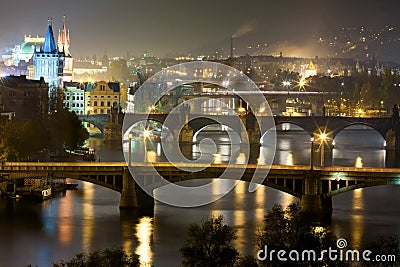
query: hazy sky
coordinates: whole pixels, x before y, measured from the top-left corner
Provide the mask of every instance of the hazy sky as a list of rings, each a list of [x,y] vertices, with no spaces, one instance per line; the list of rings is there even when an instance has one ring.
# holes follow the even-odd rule
[[[211,44],[224,44],[228,47],[230,34],[240,33],[239,41],[250,42],[254,40],[268,42],[278,40],[300,40],[305,36],[309,37],[311,33],[341,26],[357,26],[364,25],[368,27],[382,26],[387,24],[400,25],[400,0],[294,0],[249,0],[245,1],[227,0],[72,0],[18,0],[8,1],[2,0],[0,22],[0,49],[22,42],[24,34],[45,35],[48,17],[53,17],[53,30],[60,28],[65,13],[71,34],[71,51],[74,57],[85,55],[103,55],[106,49],[109,56],[125,56],[128,49],[131,55],[141,54],[146,50],[157,56],[162,56],[168,53],[176,53],[190,51]]]

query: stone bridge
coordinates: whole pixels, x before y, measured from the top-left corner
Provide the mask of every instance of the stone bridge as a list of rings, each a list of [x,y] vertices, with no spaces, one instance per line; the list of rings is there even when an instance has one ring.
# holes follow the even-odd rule
[[[326,142],[332,142],[336,135],[344,129],[353,125],[364,125],[370,127],[378,132],[387,142],[387,148],[400,148],[400,131],[394,131],[393,126],[399,124],[399,118],[388,117],[376,118],[344,117],[314,116],[298,117],[276,116],[258,116],[262,125],[266,125],[265,129],[272,127],[271,120],[276,126],[285,123],[290,123],[298,126],[305,130],[310,136],[316,138],[324,132],[327,137]],[[243,131],[241,122],[243,122],[250,137],[254,137],[253,139],[249,138],[251,143],[259,143],[261,138],[265,132],[260,132],[258,124],[256,122],[254,115],[249,115],[244,118],[238,116],[226,115],[213,115],[187,114],[188,125],[192,130],[194,134],[208,125],[221,123],[230,126],[240,137]],[[167,117],[173,123],[168,126],[176,127],[185,123],[185,116],[181,114],[125,114],[125,121],[123,129],[123,134],[130,129],[128,128],[137,122],[151,120],[164,124]]]
[[[101,131],[102,134],[104,134],[104,131],[105,127],[110,120],[110,114],[94,114],[90,115],[88,114],[86,115],[78,115],[78,117],[81,121],[90,123],[92,124]]]

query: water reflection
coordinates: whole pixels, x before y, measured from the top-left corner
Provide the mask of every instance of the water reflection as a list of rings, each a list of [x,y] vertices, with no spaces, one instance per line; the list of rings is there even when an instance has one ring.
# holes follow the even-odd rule
[[[363,166],[363,162],[362,157],[358,156],[357,157],[355,161],[355,167],[358,168],[362,168]]]
[[[58,238],[61,243],[66,246],[70,245],[72,239],[72,235],[73,229],[72,231],[73,219],[73,198],[66,199],[66,198],[61,201],[59,201],[58,209],[58,213],[57,217],[60,218],[58,226]]]
[[[84,251],[90,251],[92,243],[91,243],[93,239],[93,229],[94,223],[93,218],[94,216],[93,211],[94,189],[94,185],[90,183],[83,183],[83,195],[82,210],[83,216],[85,219],[84,223],[83,221],[82,238],[82,247]]]
[[[351,229],[353,242],[352,243],[355,249],[359,249],[361,246],[362,241],[362,237],[364,233],[364,218],[363,214],[364,210],[363,189],[356,189],[353,193],[352,205],[353,211],[352,209],[351,222]]]
[[[237,233],[237,238],[234,242],[235,247],[240,251],[244,251],[244,248],[247,242],[246,237],[245,229],[246,225],[246,218],[245,201],[247,187],[247,183],[243,182],[239,182],[235,188],[234,201],[235,208],[233,212],[233,222],[236,227]]]
[[[294,165],[293,155],[292,153],[288,153],[287,156],[286,161],[286,165],[290,166]]]
[[[139,255],[140,261],[142,265],[147,266],[151,266],[152,262],[153,254],[151,247],[152,242],[153,226],[153,219],[149,217],[143,217],[139,219],[139,223],[136,226],[136,236],[138,240],[139,243],[137,248],[136,249],[135,253]]]

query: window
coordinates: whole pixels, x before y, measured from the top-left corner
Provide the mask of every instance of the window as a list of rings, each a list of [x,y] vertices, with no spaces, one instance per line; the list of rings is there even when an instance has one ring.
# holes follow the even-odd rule
[[[101,102],[101,106],[104,106],[104,102],[102,100]]]
[[[97,106],[97,101],[94,101],[94,106]]]
[[[111,105],[110,101],[108,101],[107,104],[108,107],[112,106]]]

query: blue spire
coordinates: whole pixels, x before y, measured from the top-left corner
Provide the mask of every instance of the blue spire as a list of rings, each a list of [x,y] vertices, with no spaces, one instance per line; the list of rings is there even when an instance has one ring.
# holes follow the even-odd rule
[[[57,47],[55,43],[51,22],[49,20],[48,28],[46,33],[45,40],[43,46],[43,52],[48,53],[52,53],[57,52]]]

